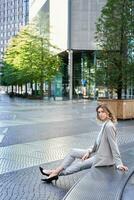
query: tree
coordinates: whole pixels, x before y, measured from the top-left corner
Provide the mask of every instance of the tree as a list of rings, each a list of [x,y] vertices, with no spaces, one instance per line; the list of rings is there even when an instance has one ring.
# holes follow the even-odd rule
[[[110,91],[117,90],[118,99],[122,99],[122,92],[123,88],[126,91],[128,87],[132,87],[134,84],[134,67],[132,67],[134,64],[134,56],[133,52],[134,44],[134,2],[133,0],[107,0],[107,4],[103,7],[100,18],[98,20],[96,26],[97,29],[96,34],[96,40],[98,44],[99,48],[99,57],[98,55],[99,62],[99,66],[96,70],[96,76],[99,84],[107,87]]]
[[[44,30],[36,23],[35,23],[28,25],[21,30],[18,35],[11,40],[6,51],[5,58],[5,63],[11,66],[18,71],[17,75],[18,81],[18,83],[38,82],[40,83],[41,87],[41,97],[43,98],[44,91],[43,90],[43,85],[45,80],[50,81],[57,73],[61,64],[61,60],[58,55],[54,53],[53,49],[56,49],[49,41],[48,35],[45,33],[43,34]]]

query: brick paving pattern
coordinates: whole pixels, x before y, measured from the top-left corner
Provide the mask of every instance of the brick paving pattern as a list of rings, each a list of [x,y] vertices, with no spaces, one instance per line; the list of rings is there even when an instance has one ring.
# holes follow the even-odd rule
[[[41,178],[43,177],[39,171],[39,166],[42,166],[46,168],[52,168],[59,163],[70,149],[74,147],[81,148],[87,148],[92,145],[98,133],[99,125],[96,121],[96,116],[95,112],[96,102],[84,101],[62,102],[57,102],[29,101],[16,99],[11,100],[6,96],[1,96],[0,101],[0,107],[1,111],[0,116],[0,133],[1,137],[0,150],[0,200],[61,200],[72,186],[85,174],[87,170],[67,176],[59,178],[56,184],[55,183],[51,184],[42,183]],[[134,141],[134,120],[127,120],[125,121],[121,121],[117,124],[118,134],[118,145],[127,144]],[[123,200],[126,200],[124,196],[130,193],[134,187],[134,178],[132,177],[125,189]]]

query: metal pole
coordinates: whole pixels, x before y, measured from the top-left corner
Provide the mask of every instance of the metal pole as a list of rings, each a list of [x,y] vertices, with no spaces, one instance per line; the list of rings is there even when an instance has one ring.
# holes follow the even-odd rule
[[[73,51],[72,50],[68,50],[68,66],[69,80],[69,99],[72,100],[73,96]]]

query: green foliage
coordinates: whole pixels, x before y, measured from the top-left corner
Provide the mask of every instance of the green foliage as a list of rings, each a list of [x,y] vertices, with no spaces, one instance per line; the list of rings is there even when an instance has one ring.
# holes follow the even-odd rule
[[[2,75],[3,73],[2,80],[2,84],[7,86],[10,85],[16,85],[17,73],[17,72],[12,66],[5,63],[5,65],[2,69]]]
[[[48,36],[48,32],[45,32],[44,26],[41,27],[37,22],[32,24],[28,25],[21,30],[17,36],[16,36],[10,41],[5,54],[4,61],[5,65],[3,73],[3,82],[7,85],[13,84],[15,83],[19,85],[20,84],[24,84],[30,82],[40,82],[42,85],[45,80],[50,81],[57,73],[61,64],[61,60],[58,55],[55,54],[54,51],[57,48],[50,44]]]
[[[99,65],[100,67],[96,69],[96,77],[99,77],[98,85],[106,86],[110,90],[116,89],[118,94],[118,98],[121,98],[121,92],[124,87],[125,89],[134,83],[132,78],[134,77],[134,69],[131,68],[134,64],[134,58],[132,52],[134,48],[134,25],[133,27],[134,21],[134,1],[126,0],[108,0],[107,3],[102,10],[101,16],[98,20],[97,25],[96,40],[101,51],[99,53]],[[102,76],[102,81],[101,79]]]

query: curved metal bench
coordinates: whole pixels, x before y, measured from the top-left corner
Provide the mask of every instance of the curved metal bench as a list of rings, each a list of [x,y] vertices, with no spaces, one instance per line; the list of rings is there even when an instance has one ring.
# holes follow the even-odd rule
[[[97,167],[99,168],[92,167],[87,174],[74,185],[69,191],[63,199],[64,200],[121,200],[122,194],[127,183],[129,179],[134,173],[134,157],[130,156],[131,153],[132,155],[132,150],[128,149],[127,151],[123,153],[123,161],[125,158],[125,160],[129,167],[129,171],[127,172],[123,172],[118,170],[113,167]],[[133,149],[134,152],[134,147]]]

